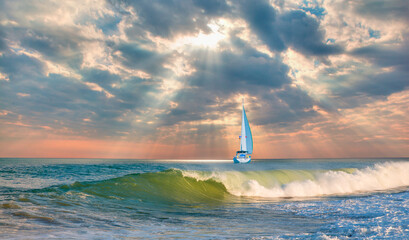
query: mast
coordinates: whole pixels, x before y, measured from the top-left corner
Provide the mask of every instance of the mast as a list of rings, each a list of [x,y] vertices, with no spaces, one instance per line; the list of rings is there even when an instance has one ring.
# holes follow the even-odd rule
[[[244,98],[242,98],[242,118],[241,135],[241,151],[247,151],[247,144],[246,140],[247,136],[246,129],[246,124],[245,122],[247,121],[245,112],[244,107]]]

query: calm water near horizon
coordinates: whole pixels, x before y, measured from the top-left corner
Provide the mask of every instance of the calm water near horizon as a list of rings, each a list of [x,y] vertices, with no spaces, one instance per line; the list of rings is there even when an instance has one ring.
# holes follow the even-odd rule
[[[144,238],[221,239],[225,238],[244,239],[348,239],[377,238],[409,239],[409,158],[373,159],[274,159],[254,160],[249,164],[233,164],[231,160],[144,160],[122,159],[32,159],[0,158],[0,238],[5,239],[125,239]]]

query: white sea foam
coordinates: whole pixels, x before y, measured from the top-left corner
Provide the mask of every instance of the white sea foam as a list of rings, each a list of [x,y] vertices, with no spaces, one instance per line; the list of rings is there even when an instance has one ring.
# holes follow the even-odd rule
[[[231,171],[221,172],[216,171],[207,173],[195,171],[183,171],[184,176],[194,177],[199,180],[213,179],[223,183],[228,191],[232,194],[238,196],[244,196],[267,197],[275,198],[282,197],[309,197],[329,195],[344,195],[365,192],[381,191],[400,187],[409,186],[409,162],[388,162],[361,169],[357,169],[354,171],[330,170],[322,171],[324,170],[276,170],[266,171],[244,172]]]

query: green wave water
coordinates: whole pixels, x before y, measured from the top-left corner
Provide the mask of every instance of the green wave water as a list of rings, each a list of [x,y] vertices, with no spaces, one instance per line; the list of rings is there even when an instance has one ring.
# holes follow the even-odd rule
[[[203,180],[199,180],[192,177],[188,177],[183,175],[181,170],[170,169],[160,172],[136,174],[131,174],[121,177],[101,181],[89,182],[76,182],[72,184],[60,186],[60,189],[71,193],[80,193],[92,196],[115,199],[129,199],[141,202],[164,203],[179,203],[183,204],[200,203],[205,203],[218,202],[230,197],[224,185],[212,179]]]

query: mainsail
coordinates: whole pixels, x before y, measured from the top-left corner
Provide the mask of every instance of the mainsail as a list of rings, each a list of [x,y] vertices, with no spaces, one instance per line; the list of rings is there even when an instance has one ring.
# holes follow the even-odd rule
[[[253,143],[252,136],[248,120],[247,119],[244,107],[244,103],[243,105],[242,114],[242,119],[241,138],[241,149],[242,151],[246,151],[249,153],[247,154],[252,154],[253,150]]]

